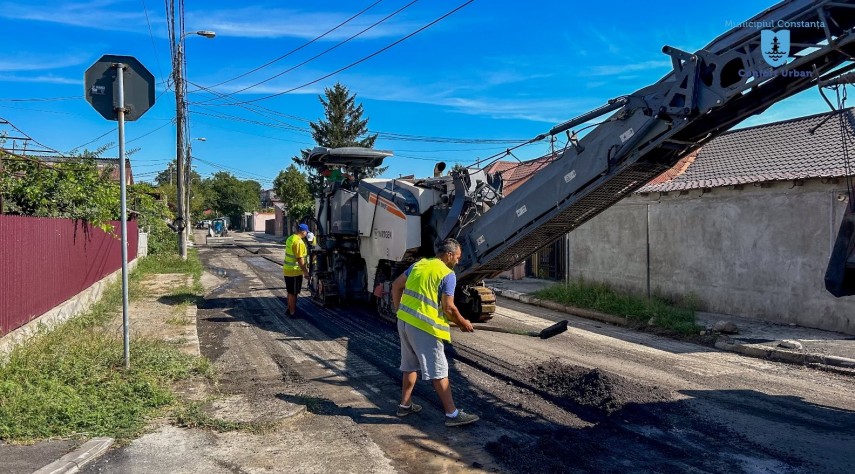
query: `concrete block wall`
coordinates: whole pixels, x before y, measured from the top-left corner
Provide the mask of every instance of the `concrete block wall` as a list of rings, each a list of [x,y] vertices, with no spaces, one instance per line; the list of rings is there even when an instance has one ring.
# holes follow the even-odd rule
[[[93,284],[88,288],[20,327],[0,337],[0,359],[5,358],[17,345],[24,344],[41,331],[48,331],[52,330],[61,324],[89,310],[101,297],[111,283],[121,279],[122,271],[120,268]],[[133,271],[140,259],[134,259],[128,263],[128,272]]]
[[[777,182],[767,187],[748,185],[738,190],[731,187],[712,188],[705,192],[699,189],[681,193],[634,195],[596,217],[570,234],[570,277],[605,282],[621,289],[641,294],[658,293],[673,297],[695,294],[706,311],[855,334],[855,297],[835,298],[824,290],[824,273],[845,204],[837,198],[845,189],[840,185],[811,180],[797,187],[791,182]]]

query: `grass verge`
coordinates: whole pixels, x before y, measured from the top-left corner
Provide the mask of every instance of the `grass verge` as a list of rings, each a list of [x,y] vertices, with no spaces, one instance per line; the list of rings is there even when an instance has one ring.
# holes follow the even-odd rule
[[[122,442],[141,433],[149,419],[177,402],[170,383],[196,375],[213,377],[211,364],[205,359],[182,354],[174,346],[164,342],[139,338],[133,340],[130,346],[131,369],[125,369],[122,337],[109,322],[121,306],[121,283],[117,281],[108,287],[100,300],[87,312],[50,331],[44,330],[24,344],[16,347],[0,365],[0,437],[4,442],[27,443],[49,438],[111,436]],[[133,277],[137,282],[148,273],[185,273],[201,276],[201,265],[195,252],[187,262],[167,257],[150,257],[142,259],[133,273]]]
[[[599,311],[605,313],[626,317],[633,327],[651,327],[658,328],[659,332],[682,336],[697,335],[701,328],[696,324],[695,313],[698,307],[697,297],[690,295],[681,301],[675,301],[659,296],[648,298],[618,292],[606,284],[587,282],[583,280],[578,280],[565,284],[560,284],[535,292],[533,296],[571,306]]]

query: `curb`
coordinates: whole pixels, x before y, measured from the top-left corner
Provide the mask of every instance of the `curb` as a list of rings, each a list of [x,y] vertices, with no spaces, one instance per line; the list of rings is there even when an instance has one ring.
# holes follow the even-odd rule
[[[92,439],[84,443],[77,449],[34,472],[34,474],[69,474],[78,472],[83,466],[105,453],[114,442],[114,438],[103,437]]]
[[[855,359],[851,359],[843,357],[793,351],[769,346],[743,343],[739,343],[725,336],[720,336],[715,343],[715,347],[721,350],[738,353],[746,356],[794,364],[800,365],[825,366],[837,367],[843,369],[847,369],[846,373],[855,370]]]
[[[585,318],[620,326],[627,326],[629,322],[627,318],[585,309],[565,305],[555,302],[541,299],[533,297],[527,294],[511,290],[507,290],[491,287],[486,287],[498,295],[527,304],[543,307],[557,311],[563,312]]]
[[[726,336],[720,336],[715,343],[715,348],[725,351],[738,353],[745,356],[801,365],[832,367],[844,369],[847,374],[855,373],[855,360],[843,357],[793,351],[774,347],[739,343]],[[535,305],[585,318],[621,326],[627,326],[629,322],[626,318],[575,307],[563,305],[555,302],[532,297],[527,294],[511,290],[506,290],[487,286],[495,294],[527,304]]]

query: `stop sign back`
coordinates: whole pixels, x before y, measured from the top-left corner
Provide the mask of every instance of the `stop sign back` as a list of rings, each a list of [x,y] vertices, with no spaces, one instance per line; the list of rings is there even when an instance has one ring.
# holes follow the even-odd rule
[[[115,65],[119,63],[126,65],[123,78],[124,86],[125,120],[130,121],[136,120],[152,107],[155,101],[155,89],[154,76],[133,56],[105,55],[86,70],[84,79],[85,85],[85,98],[103,117],[109,120],[117,120],[117,111],[119,94],[117,77],[118,69]]]

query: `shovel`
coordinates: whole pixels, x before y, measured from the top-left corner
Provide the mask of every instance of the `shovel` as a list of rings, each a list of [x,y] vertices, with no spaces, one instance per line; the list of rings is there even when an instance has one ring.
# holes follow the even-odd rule
[[[506,328],[491,326],[477,326],[475,330],[480,330],[497,332],[534,337],[538,337],[542,339],[547,339],[567,331],[568,327],[568,320],[563,320],[548,327],[538,332],[536,331],[529,331]]]

